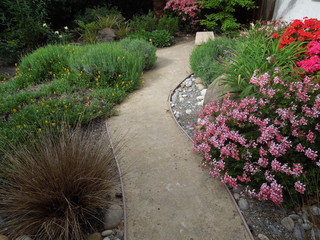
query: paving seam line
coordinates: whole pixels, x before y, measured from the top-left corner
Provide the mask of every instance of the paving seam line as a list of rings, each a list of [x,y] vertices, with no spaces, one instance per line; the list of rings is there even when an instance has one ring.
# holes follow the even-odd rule
[[[123,228],[124,236],[123,240],[127,240],[127,212],[126,199],[125,195],[124,186],[121,169],[119,163],[118,159],[115,152],[114,146],[109,129],[108,125],[108,121],[106,119],[105,123],[107,134],[109,138],[110,143],[116,164],[119,175],[121,188],[122,197],[123,209],[123,214],[124,224]]]
[[[239,214],[243,224],[251,240],[255,240],[244,217],[241,211],[232,194],[226,184],[223,184],[229,195]],[[169,92],[168,99],[168,103],[171,114],[171,116],[184,134],[188,137],[189,140],[193,142],[193,140],[188,134],[182,127],[178,122],[173,113],[173,112],[170,101],[172,96],[174,92],[181,84],[183,82],[193,74],[191,74],[186,77],[186,78],[179,82],[179,84],[173,89]]]

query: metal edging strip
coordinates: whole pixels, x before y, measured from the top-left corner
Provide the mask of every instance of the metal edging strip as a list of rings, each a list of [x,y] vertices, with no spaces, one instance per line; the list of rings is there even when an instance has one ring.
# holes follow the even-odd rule
[[[105,123],[106,127],[107,133],[109,137],[110,145],[111,146],[114,157],[118,171],[119,175],[120,182],[121,188],[122,197],[123,207],[123,212],[124,224],[123,229],[124,235],[123,240],[127,240],[127,212],[126,199],[125,194],[123,181],[122,176],[122,174],[118,159],[115,152],[114,146],[110,133],[108,125],[108,123],[107,119]]]

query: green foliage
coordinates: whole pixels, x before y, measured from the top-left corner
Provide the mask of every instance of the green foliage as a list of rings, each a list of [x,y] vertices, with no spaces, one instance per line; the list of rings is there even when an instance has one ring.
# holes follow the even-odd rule
[[[159,48],[171,46],[173,43],[173,38],[167,30],[153,30],[155,31],[151,32],[151,40],[152,44],[156,47],[161,47]]]
[[[179,30],[179,18],[177,17],[173,17],[169,15],[163,15],[160,19],[158,23],[157,28],[159,30],[166,30],[172,35],[176,34]]]
[[[78,20],[75,22],[79,25],[78,26],[76,29],[80,36],[80,40],[84,42],[86,44],[96,43],[97,41],[97,34],[99,29],[100,29],[99,25],[95,22],[85,23],[80,20]]]
[[[151,32],[149,32],[144,30],[140,30],[129,34],[127,37],[127,38],[132,39],[142,39],[146,41],[151,42]]]
[[[30,85],[38,84],[42,82],[50,81],[57,76],[62,74],[64,71],[63,67],[67,67],[68,63],[69,55],[74,53],[77,47],[73,46],[66,51],[63,46],[59,45],[48,45],[48,46],[40,48],[36,51],[34,53],[30,54],[23,58],[18,68],[18,77],[14,80],[20,88],[24,88]]]
[[[208,85],[219,76],[225,73],[225,67],[224,63],[226,58],[232,55],[234,51],[233,48],[237,40],[224,37],[219,37],[209,41],[206,43],[199,46],[194,49],[190,57],[190,63],[192,71],[204,81]]]
[[[232,57],[228,59],[225,70],[226,78],[223,83],[228,86],[231,91],[238,93],[241,98],[254,95],[256,91],[255,86],[248,83],[254,72],[262,74],[268,72],[270,75],[276,69],[289,72],[293,72],[293,68],[296,66],[295,62],[303,51],[302,44],[292,44],[285,48],[279,49],[279,43],[278,39],[272,39],[267,32],[268,30],[261,28],[261,24],[256,24],[249,32],[238,39],[235,45],[235,50]]]
[[[202,0],[199,4],[201,9],[207,9],[211,12],[205,15],[205,19],[200,20],[200,24],[211,30],[214,30],[231,31],[240,27],[240,25],[237,21],[234,15],[237,7],[241,7],[248,10],[254,8],[254,0]]]
[[[130,23],[130,26],[133,31],[140,31],[142,30],[151,32],[156,29],[156,18],[153,12],[149,10],[148,14],[144,15],[135,15]]]
[[[154,64],[157,58],[156,55],[156,48],[143,39],[134,39],[126,38],[119,42],[119,43],[126,51],[136,53],[137,57],[139,57],[139,60],[143,62],[144,68],[145,69],[150,69]]]
[[[155,30],[151,32],[146,31],[144,30],[140,30],[129,35],[128,38],[131,39],[142,39],[151,43],[156,47],[160,47],[158,48],[170,46],[173,44],[173,36],[171,36],[167,30]]]
[[[3,119],[0,123],[0,146],[8,146],[8,142],[14,144],[21,143],[23,139],[31,138],[45,127],[57,127],[63,119],[68,119],[71,125],[75,125],[81,115],[81,123],[87,123],[96,118],[113,114],[112,107],[123,99],[127,93],[138,87],[141,82],[140,77],[144,69],[151,67],[155,60],[155,48],[150,44],[141,40],[134,40],[132,44],[127,39],[126,42],[101,43],[92,45],[81,46],[69,45],[51,45],[41,48],[22,59],[21,63],[17,68],[19,73],[17,77],[0,83],[0,115]]]
[[[116,6],[110,6],[108,7],[102,7],[86,8],[83,14],[78,16],[77,15],[76,21],[80,21],[86,24],[89,23],[97,21],[98,18],[101,17],[106,17],[112,15],[112,16],[117,15],[121,15],[121,13],[117,8]]]
[[[15,63],[22,53],[24,48],[23,43],[17,39],[15,40],[0,40],[0,60],[3,64],[10,65]]]

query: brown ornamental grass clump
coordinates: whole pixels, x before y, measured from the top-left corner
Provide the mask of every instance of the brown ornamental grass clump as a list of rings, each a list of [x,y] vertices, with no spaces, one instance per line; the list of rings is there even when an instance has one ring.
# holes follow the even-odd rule
[[[88,131],[83,131],[79,127],[73,130],[64,130],[58,135],[47,133],[43,135],[40,141],[7,154],[8,165],[2,169],[2,173],[5,177],[0,186],[0,215],[5,220],[0,230],[12,240],[22,235],[30,235],[33,239],[72,240],[80,240],[85,238],[88,232],[92,232],[100,221],[102,210],[110,204],[108,196],[117,182],[118,175],[113,154],[108,138],[103,134],[93,134]]]

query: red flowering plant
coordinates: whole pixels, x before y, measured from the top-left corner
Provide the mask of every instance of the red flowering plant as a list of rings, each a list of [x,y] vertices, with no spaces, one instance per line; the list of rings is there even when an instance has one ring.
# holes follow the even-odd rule
[[[234,188],[240,183],[248,186],[247,191],[250,195],[261,200],[270,200],[279,206],[285,199],[290,200],[301,195],[308,196],[314,196],[318,192],[320,168],[320,125],[319,121],[320,115],[320,85],[311,78],[307,76],[301,80],[299,76],[290,76],[288,80],[285,75],[272,77],[267,72],[257,77],[252,77],[249,83],[259,88],[259,95],[252,97],[247,97],[238,102],[232,100],[228,94],[222,102],[213,102],[206,105],[200,112],[197,131],[194,136],[194,150],[205,154],[202,166],[209,169],[211,176],[218,178],[224,183]]]
[[[316,78],[319,78],[318,72],[320,69],[320,21],[315,18],[308,19],[307,17],[302,20],[296,19],[291,23],[289,27],[287,27],[282,35],[274,33],[272,37],[275,38],[280,38],[280,43],[279,48],[283,48],[293,43],[299,42],[303,42],[306,48],[305,52],[302,56],[304,59],[296,62],[297,66],[301,68],[305,73],[309,74],[315,74]]]

